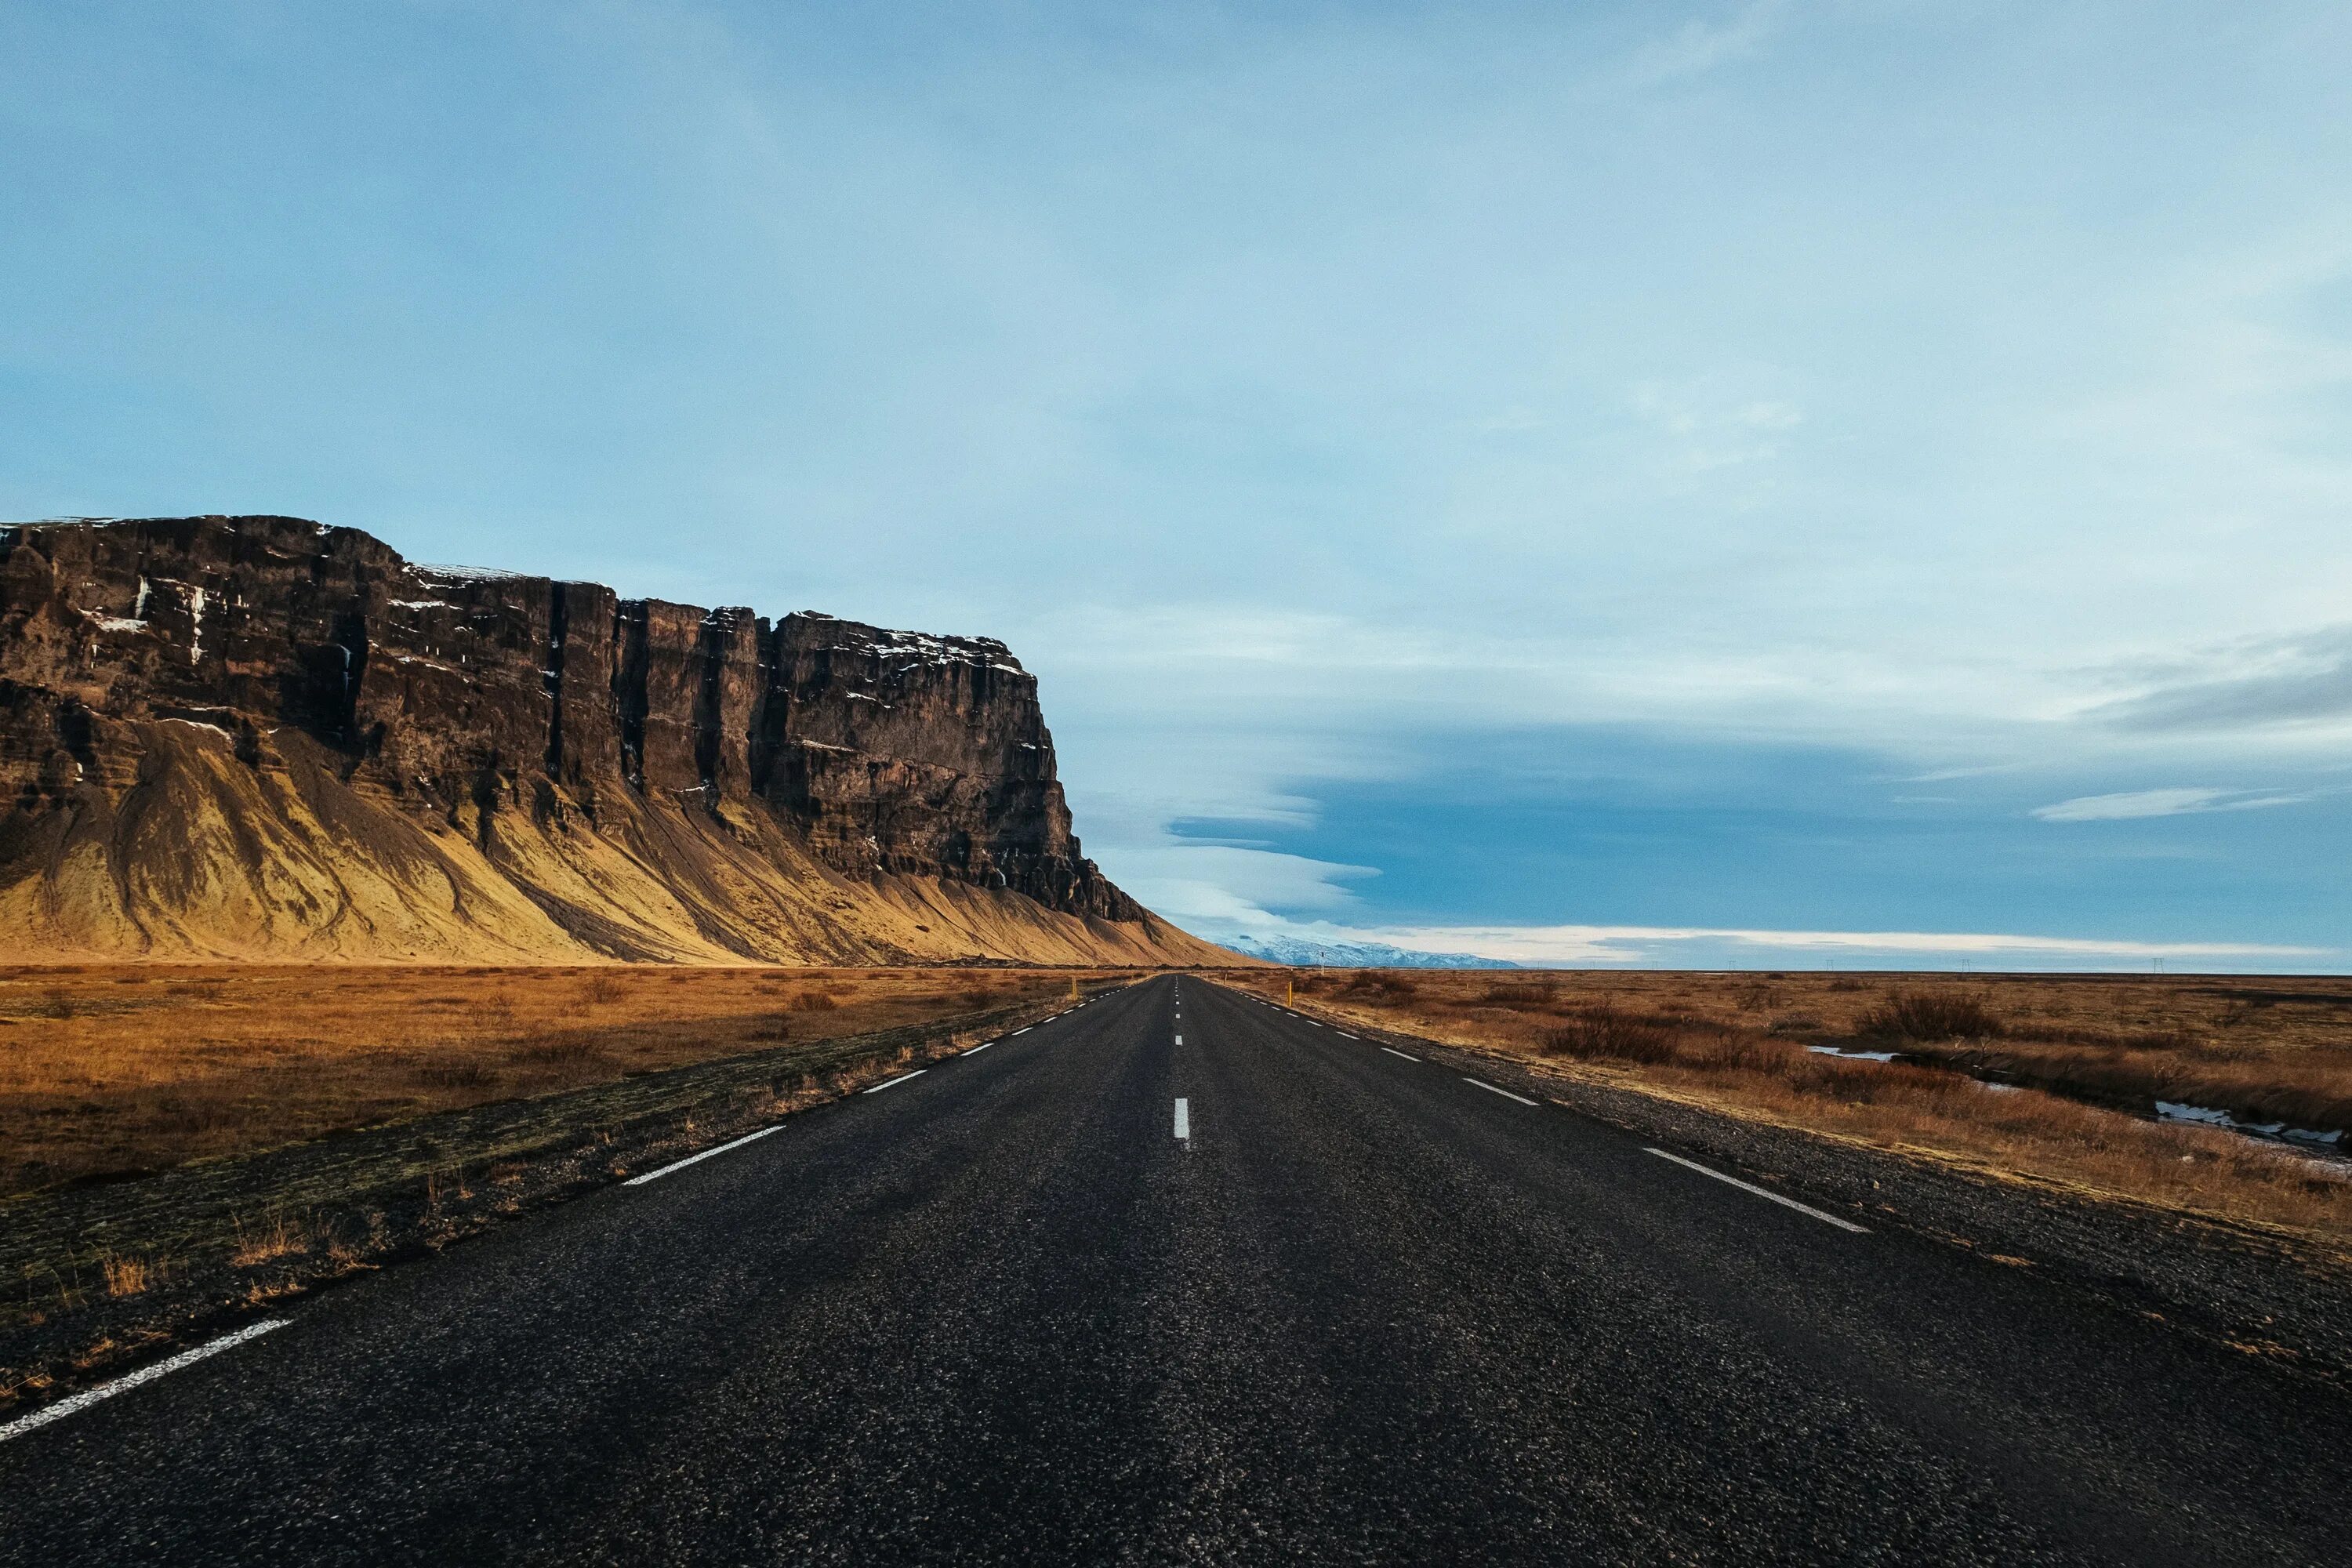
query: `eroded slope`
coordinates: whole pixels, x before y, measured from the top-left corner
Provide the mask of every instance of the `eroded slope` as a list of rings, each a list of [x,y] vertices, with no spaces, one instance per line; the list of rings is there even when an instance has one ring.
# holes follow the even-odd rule
[[[0,926],[18,955],[572,961],[586,958],[856,963],[998,959],[1055,963],[1172,963],[1217,955],[1134,904],[1078,852],[1032,678],[1000,643],[894,633],[828,618],[622,600],[602,585],[413,565],[368,534],[285,518],[206,518],[19,526],[0,534]]]

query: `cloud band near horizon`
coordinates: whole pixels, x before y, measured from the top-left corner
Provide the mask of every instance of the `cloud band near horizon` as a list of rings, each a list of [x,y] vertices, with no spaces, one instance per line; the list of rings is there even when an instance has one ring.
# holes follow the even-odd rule
[[[2242,959],[2275,963],[2340,957],[2339,950],[2283,944],[2181,942],[2167,942],[1979,932],[1853,931],[1685,927],[1562,924],[1547,926],[1402,927],[1349,931],[1347,936],[1423,952],[1507,960],[1522,963],[1641,963],[1656,962],[1658,949],[1680,949],[1701,943],[1722,950],[1953,960],[2001,956],[2029,961],[2040,968],[2053,961],[2117,961]]]

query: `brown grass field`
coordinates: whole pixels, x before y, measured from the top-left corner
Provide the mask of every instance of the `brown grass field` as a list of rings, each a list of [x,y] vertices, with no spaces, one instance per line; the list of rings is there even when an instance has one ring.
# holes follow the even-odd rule
[[[91,964],[0,968],[0,1194],[138,1173],[435,1111],[566,1089],[793,1041],[821,1040],[1066,995],[1072,972],[991,969],[836,970],[644,966],[458,968],[251,965]]]
[[[1294,984],[1299,1006],[1434,1039],[1528,1058],[1553,1072],[1664,1094],[1680,1100],[1987,1172],[2319,1236],[2339,1246],[2352,1237],[2352,1164],[2315,1159],[2227,1131],[2138,1119],[2159,1098],[2317,1130],[2352,1129],[2352,979],[2202,976],[1997,976],[1633,972],[1257,971],[1227,973],[1225,981],[1280,999]],[[1810,1047],[1899,1051],[1915,1061],[1882,1063],[1815,1054]],[[1996,1073],[2025,1087],[1999,1093],[1955,1069]]]

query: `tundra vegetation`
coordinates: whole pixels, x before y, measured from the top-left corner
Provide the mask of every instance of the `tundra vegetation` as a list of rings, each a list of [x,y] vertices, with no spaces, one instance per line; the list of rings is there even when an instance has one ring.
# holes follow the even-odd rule
[[[548,967],[89,964],[0,969],[0,1197],[73,1182],[121,1178],[441,1110],[575,1089],[792,1042],[824,1041],[1066,995],[1072,972],[990,968],[856,969],[650,966]]]
[[[1984,976],[1666,972],[1279,971],[1233,971],[1225,979],[1278,999],[1293,985],[1300,1006],[1360,1024],[1525,1058],[1543,1071],[1621,1085],[1727,1112],[1995,1174],[2352,1242],[2352,1165],[2198,1124],[2149,1120],[2158,1100],[2213,1109],[2241,1121],[2324,1131],[2352,1130],[2352,979],[2235,976]]]

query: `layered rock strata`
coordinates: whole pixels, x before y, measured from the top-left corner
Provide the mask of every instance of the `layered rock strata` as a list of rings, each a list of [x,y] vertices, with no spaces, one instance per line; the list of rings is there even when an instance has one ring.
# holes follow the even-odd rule
[[[1149,915],[1079,853],[1032,677],[1000,642],[894,632],[828,617],[622,599],[602,584],[412,563],[369,534],[285,517],[204,518],[28,524],[0,531],[0,932],[29,952],[202,956],[639,958],[854,963],[988,957],[1066,962],[1192,961],[1210,951]]]

